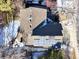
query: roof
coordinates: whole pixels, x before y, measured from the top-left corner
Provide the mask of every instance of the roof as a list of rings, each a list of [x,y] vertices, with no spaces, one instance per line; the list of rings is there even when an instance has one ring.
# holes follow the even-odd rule
[[[54,22],[48,22],[45,26],[44,23],[45,21],[42,22],[42,23],[33,30],[33,34],[31,35],[44,36],[62,36],[62,27],[60,23]]]
[[[47,15],[47,19],[45,20],[41,23],[33,30],[33,34],[31,35],[34,35],[37,36],[35,35],[40,36],[62,36],[62,27],[60,23],[59,22],[59,16],[57,15],[53,15],[50,10],[49,12],[48,10]]]

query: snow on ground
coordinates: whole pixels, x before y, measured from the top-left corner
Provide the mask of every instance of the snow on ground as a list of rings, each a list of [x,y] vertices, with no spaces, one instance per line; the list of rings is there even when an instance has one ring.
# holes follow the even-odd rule
[[[18,20],[16,20],[11,22],[10,21],[9,25],[8,25],[4,27],[0,27],[0,45],[7,44],[10,40],[11,42],[11,39],[16,37],[17,36],[17,32],[20,25],[20,21]]]

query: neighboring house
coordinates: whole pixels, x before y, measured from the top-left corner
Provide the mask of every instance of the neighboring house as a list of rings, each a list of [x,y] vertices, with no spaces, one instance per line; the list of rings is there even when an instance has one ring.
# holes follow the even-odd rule
[[[62,30],[63,30],[61,24],[59,22],[59,18],[58,17],[60,16],[54,15],[50,15],[52,14],[48,12],[47,15],[47,19],[43,21],[35,28],[33,30],[32,36],[35,41],[33,41],[33,43],[35,46],[48,46],[46,47],[50,46],[55,43],[59,41],[62,42],[63,37]],[[43,37],[43,38],[42,39],[42,37]],[[55,39],[55,37],[56,37],[56,38]],[[49,44],[49,42],[50,42],[50,43]],[[36,44],[37,45],[35,45],[35,44]]]
[[[45,39],[47,41],[46,39],[48,39],[48,41],[49,43],[51,39],[52,40],[57,39],[58,41],[62,41],[63,38],[62,31],[63,30],[61,24],[59,23],[59,19],[57,15],[53,15],[53,16],[49,13],[51,12],[47,12],[47,9],[40,8],[41,6],[40,7],[36,6],[32,6],[32,7],[25,9],[21,10],[21,15],[19,16],[22,16],[24,14],[24,17],[21,17],[22,20],[23,19],[22,21],[21,19],[21,26],[22,28],[25,32],[26,33],[28,34],[27,43],[27,45],[35,45],[35,42],[39,41],[42,42],[41,38],[42,39],[43,36],[44,38],[43,43]],[[30,22],[29,18],[27,18],[30,16],[28,15],[32,14],[33,16],[32,15],[32,19]],[[29,32],[31,31],[32,29],[32,37],[31,34]],[[47,36],[50,38],[48,38],[45,37]],[[40,43],[37,44],[40,45]],[[28,16],[28,17],[25,17],[26,16]],[[53,38],[54,37],[56,37],[56,38]],[[61,38],[57,38],[58,37],[59,37]],[[30,11],[31,9],[31,13]],[[30,26],[31,24],[31,28]],[[51,38],[49,37],[52,37],[52,38]]]
[[[3,45],[4,41],[3,39],[4,37],[3,27],[0,27],[0,45]]]

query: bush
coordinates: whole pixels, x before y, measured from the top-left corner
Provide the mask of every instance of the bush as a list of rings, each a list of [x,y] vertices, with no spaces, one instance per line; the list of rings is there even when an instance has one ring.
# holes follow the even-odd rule
[[[63,57],[62,50],[57,51],[59,50],[54,50],[50,51],[50,50],[46,52],[48,54],[44,54],[46,55],[40,57],[39,59],[65,59]]]

